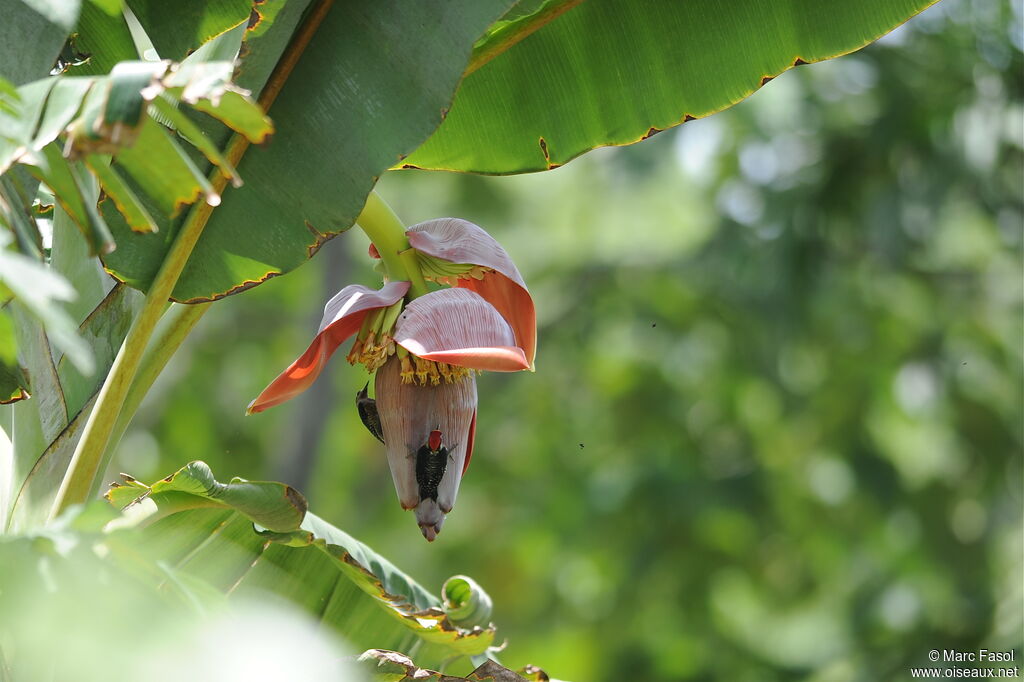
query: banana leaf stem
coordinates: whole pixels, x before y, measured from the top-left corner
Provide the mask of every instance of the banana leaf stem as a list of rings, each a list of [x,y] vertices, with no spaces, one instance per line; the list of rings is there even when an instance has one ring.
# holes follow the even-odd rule
[[[84,503],[95,488],[112,456],[112,448],[107,448],[110,438],[149,341],[171,295],[179,277],[214,208],[204,201],[193,205],[148,291],[139,315],[134,321],[111,367],[73,455],[66,475],[63,480],[51,512],[51,518],[55,518],[70,505]],[[229,145],[229,154],[241,144],[246,142],[244,138],[235,137]],[[227,180],[217,173],[220,187],[214,186],[219,194]]]
[[[405,226],[388,204],[374,190],[369,196],[363,209],[356,221],[377,249],[389,280],[410,282],[410,298],[418,297],[429,292],[417,260],[415,251],[411,249],[405,233]]]
[[[419,256],[417,251],[410,247],[399,253],[399,257],[402,262],[411,283],[409,299],[411,299],[425,294],[429,292],[419,261]]]
[[[202,303],[192,305],[172,304],[160,320],[144,354],[135,378],[132,382],[114,426],[109,440],[108,449],[113,452],[145,397],[159,375],[185,339],[213,303]],[[98,493],[102,479],[96,476],[90,495],[91,498]]]

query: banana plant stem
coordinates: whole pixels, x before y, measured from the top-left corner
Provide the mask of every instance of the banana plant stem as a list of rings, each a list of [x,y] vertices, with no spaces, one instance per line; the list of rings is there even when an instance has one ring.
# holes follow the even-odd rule
[[[172,245],[148,291],[139,315],[134,321],[113,363],[99,394],[71,460],[68,471],[63,480],[51,512],[52,519],[70,506],[86,502],[112,455],[107,445],[147,345],[178,279],[213,209],[208,203],[202,202],[193,206]],[[235,137],[229,147],[235,146],[240,138]],[[217,190],[222,191],[225,180]]]
[[[429,291],[418,260],[418,252],[414,249],[410,247],[399,253],[399,257],[405,269],[406,274],[411,283],[410,290],[410,299],[429,293]]]
[[[410,282],[410,297],[414,298],[425,294],[429,291],[416,259],[415,251],[411,250],[405,231],[405,226],[388,204],[374,190],[369,196],[363,209],[356,221],[377,249],[389,280]]]
[[[145,397],[159,375],[185,339],[213,303],[202,303],[193,305],[173,304],[161,318],[143,356],[135,377],[129,389],[112,431],[108,445],[108,451],[113,452]],[[98,493],[102,478],[97,476],[90,491],[90,498]]]

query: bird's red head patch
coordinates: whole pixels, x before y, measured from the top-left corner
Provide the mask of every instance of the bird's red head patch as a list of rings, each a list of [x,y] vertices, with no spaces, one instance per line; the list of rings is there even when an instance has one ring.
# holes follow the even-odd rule
[[[442,432],[439,430],[432,430],[429,435],[428,440],[428,448],[432,451],[436,451],[440,449],[442,445]]]

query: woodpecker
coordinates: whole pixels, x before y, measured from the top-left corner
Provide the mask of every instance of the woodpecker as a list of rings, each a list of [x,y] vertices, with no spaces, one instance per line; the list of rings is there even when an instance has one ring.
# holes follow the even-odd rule
[[[438,487],[444,475],[450,455],[448,449],[442,445],[442,432],[436,429],[430,432],[427,443],[420,447],[416,456],[416,476],[421,500],[431,499],[437,501]]]
[[[375,400],[368,397],[368,381],[363,389],[356,393],[356,404],[359,416],[362,422],[369,432],[378,440],[382,443],[385,442],[383,436],[382,427]]]

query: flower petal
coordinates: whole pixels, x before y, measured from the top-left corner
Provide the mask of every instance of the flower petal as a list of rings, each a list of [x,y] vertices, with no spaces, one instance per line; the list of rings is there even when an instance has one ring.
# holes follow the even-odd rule
[[[518,371],[530,368],[524,350],[515,345],[514,332],[494,307],[477,294],[466,289],[455,288],[435,291],[415,299],[406,306],[395,325],[394,336],[395,342],[413,354],[426,359],[474,369],[497,371]]]
[[[528,291],[515,285],[513,281],[497,273],[486,274],[482,280],[471,279],[459,279],[457,286],[471,290],[483,297],[507,320],[514,330],[517,345],[523,349],[528,369],[533,369],[537,342],[537,335],[535,311],[533,301]]]
[[[443,218],[418,224],[407,230],[410,246],[423,253],[452,263],[480,265],[495,270],[482,279],[464,278],[457,281],[457,287],[470,289],[484,297],[510,323],[515,335],[515,344],[524,350],[529,366],[533,366],[536,347],[536,319],[533,301],[521,275],[503,247],[479,226],[464,220],[453,218]]]
[[[377,290],[358,285],[350,285],[344,288],[326,304],[318,333],[306,351],[272,382],[248,405],[247,414],[257,413],[286,401],[306,390],[315,380],[337,347],[358,331],[368,311],[394,304],[408,292],[409,282],[392,282]]]
[[[475,434],[477,418],[477,413],[474,412],[469,431],[467,443],[465,460],[463,466],[463,477],[468,469],[468,467],[472,456],[475,439]]]
[[[431,430],[442,431],[443,444],[449,451],[450,458],[438,489],[438,504],[445,513],[451,509],[460,483],[468,447],[471,441],[470,430],[476,413],[477,397],[475,380],[472,376],[455,382],[424,386],[401,382],[401,366],[397,358],[392,357],[377,372],[375,380],[377,407],[386,446],[388,461],[400,503],[404,509],[417,508],[421,503],[416,475],[416,453],[426,443]]]

